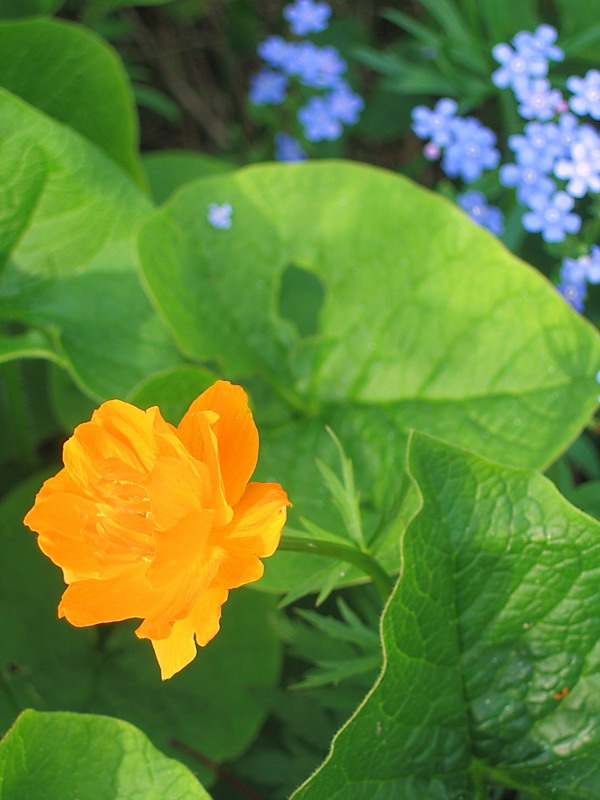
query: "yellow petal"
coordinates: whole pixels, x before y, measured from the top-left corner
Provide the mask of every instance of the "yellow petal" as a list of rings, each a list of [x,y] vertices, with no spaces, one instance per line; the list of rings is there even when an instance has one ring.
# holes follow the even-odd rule
[[[195,658],[197,651],[194,638],[193,624],[190,617],[175,622],[170,634],[167,638],[151,640],[154,651],[160,668],[162,680],[166,680],[185,667]]]
[[[84,580],[71,583],[65,591],[59,605],[59,617],[66,617],[71,624],[80,627],[106,622],[113,622],[131,618],[144,618],[155,606],[161,596],[152,590],[145,578],[146,564],[139,564],[129,569],[126,573],[107,580]]]
[[[276,550],[287,515],[287,508],[290,504],[286,493],[279,484],[257,483],[249,483],[240,501],[234,508],[234,517],[229,525],[213,531],[212,539],[220,544],[227,556],[219,570],[217,579],[225,586],[231,589],[259,579],[263,573],[263,567],[260,558],[270,556]]]
[[[225,489],[225,497],[229,506],[234,506],[241,497],[256,466],[258,455],[258,433],[248,403],[248,397],[242,388],[227,381],[217,381],[194,401],[182,419],[178,427],[179,435],[192,454],[201,460],[198,422],[203,411],[211,410],[217,413],[219,418],[211,427],[217,439],[220,467]]]
[[[221,607],[227,598],[227,592],[220,587],[216,586],[209,589],[203,593],[189,616],[175,622],[169,637],[151,640],[160,667],[162,680],[167,679],[180,670],[193,660],[196,655],[196,646],[194,639],[199,646],[204,646],[218,633],[221,614]]]

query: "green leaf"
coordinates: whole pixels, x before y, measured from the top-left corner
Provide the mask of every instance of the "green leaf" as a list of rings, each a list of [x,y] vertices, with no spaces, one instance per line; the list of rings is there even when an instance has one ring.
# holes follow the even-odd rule
[[[326,530],[343,535],[344,525],[326,490],[315,462],[316,458],[334,469],[339,459],[325,427],[333,429],[353,463],[366,542],[390,570],[398,568],[397,535],[411,512],[403,510],[400,494],[407,430],[412,426],[506,463],[540,468],[558,455],[573,439],[596,405],[600,344],[593,328],[570,308],[544,278],[510,254],[494,237],[471,222],[455,205],[394,174],[359,164],[316,162],[307,164],[258,166],[188,185],[141,227],[139,242],[140,261],[150,290],[181,347],[192,359],[215,361],[227,377],[263,387],[256,397],[277,396],[289,411],[280,424],[258,418],[262,444],[257,479],[279,481],[288,491],[297,513]],[[282,304],[282,278],[291,265],[323,286],[312,311],[315,324],[304,329],[280,309],[292,306],[294,295]],[[306,581],[314,569],[311,557],[283,552],[270,559],[261,586],[286,591]],[[212,228],[205,218],[210,203],[232,203],[234,223],[229,231]]]
[[[0,18],[16,18],[52,14],[63,5],[64,0],[0,0]]]
[[[156,404],[160,408],[162,416],[176,426],[195,398],[211,385],[218,378],[215,374],[199,366],[181,365],[156,374],[138,384],[129,395],[128,400],[135,405],[145,409]]]
[[[154,201],[159,204],[167,200],[174,191],[185,184],[195,179],[226,173],[235,169],[235,165],[222,159],[200,153],[183,150],[164,150],[152,153],[146,153],[143,157],[143,166],[146,173]]]
[[[591,800],[600,794],[600,703],[598,699],[600,612],[597,577],[600,566],[600,525],[567,503],[548,480],[536,473],[499,465],[416,432],[409,448],[409,468],[422,496],[422,508],[402,539],[402,576],[385,612],[382,627],[385,656],[382,675],[358,711],[336,737],[330,755],[318,772],[294,796],[295,800],[351,798],[390,798],[453,800],[459,796],[483,799],[486,783],[526,790],[539,798],[555,797],[559,800]]]
[[[65,363],[78,383],[91,395],[100,398],[123,396],[147,375],[181,361],[140,284],[132,252],[132,233],[151,206],[141,192],[115,164],[89,142],[12,95],[0,90],[0,164],[7,177],[0,195],[0,219],[11,217],[10,253],[0,277],[0,318],[43,331],[57,361]]]
[[[0,85],[52,117],[72,128],[97,146],[137,180],[141,180],[142,174],[137,154],[137,122],[131,89],[125,70],[117,54],[104,40],[87,29],[70,23],[39,19],[0,24]]]
[[[20,523],[33,501],[34,494],[48,473],[33,477],[8,495],[0,507],[0,547],[4,555],[0,568],[0,663],[4,668],[1,676],[0,731],[6,730],[20,710],[31,707],[42,710],[64,710],[105,714],[122,718],[140,727],[162,751],[183,761],[202,775],[203,783],[215,777],[201,763],[201,755],[217,763],[240,755],[255,737],[267,711],[257,697],[258,690],[272,688],[278,679],[281,660],[281,645],[270,622],[275,613],[276,597],[246,589],[236,589],[224,607],[221,632],[205,647],[200,648],[195,661],[168,681],[162,682],[151,644],[135,637],[136,621],[76,629],[57,617],[56,608],[64,586],[59,570],[38,549],[35,535]],[[201,754],[197,760],[191,751]]]
[[[107,717],[69,713],[42,713],[28,709],[22,713],[0,745],[0,800],[64,800],[71,797],[80,800],[112,800],[118,796],[132,800],[210,800],[210,796],[185,766],[161,754],[139,730],[129,723]]]

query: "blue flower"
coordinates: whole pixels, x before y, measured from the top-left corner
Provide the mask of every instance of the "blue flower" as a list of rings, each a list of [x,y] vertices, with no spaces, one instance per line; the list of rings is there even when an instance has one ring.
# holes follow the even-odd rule
[[[581,224],[581,217],[574,213],[570,213],[575,201],[565,192],[559,191],[552,196],[548,196],[542,193],[533,194],[528,200],[531,211],[523,215],[522,221],[525,229],[530,232],[541,233],[543,239],[547,242],[558,242],[564,240],[567,233],[575,234],[579,231]]]
[[[281,36],[272,35],[259,44],[257,50],[260,57],[272,67],[279,69],[283,68],[288,58],[289,48],[289,43],[284,40]]]
[[[498,88],[517,87],[532,78],[544,77],[548,71],[548,60],[561,60],[565,57],[563,51],[554,44],[557,37],[557,30],[549,25],[540,25],[533,33],[526,31],[521,31],[513,37],[512,42],[514,49],[505,43],[498,44],[492,50],[492,55],[502,66],[492,74],[492,81]]]
[[[318,52],[320,48],[312,42],[308,41],[300,42],[289,42],[281,69],[290,76],[297,77],[303,77],[307,74],[310,75],[314,70]]]
[[[335,88],[339,82],[341,77],[347,71],[347,65],[344,59],[340,55],[339,51],[334,46],[326,46],[319,48],[315,48],[312,59],[305,67],[303,71],[300,75],[300,79],[303,84],[310,87],[319,88]]]
[[[558,127],[553,123],[528,122],[524,128],[524,135],[519,134],[509,136],[508,145],[515,154],[517,163],[534,166],[538,172],[543,173],[551,171],[555,160],[563,151],[563,141]]]
[[[577,259],[564,258],[562,264],[560,272],[561,282],[570,284],[586,282],[596,285],[600,283],[600,247],[596,245],[592,245],[589,254],[584,255]]]
[[[342,123],[333,115],[329,105],[324,98],[317,96],[313,96],[309,100],[298,112],[298,119],[304,128],[304,136],[310,141],[335,140],[339,138],[343,129]]]
[[[255,105],[276,105],[282,102],[285,98],[287,87],[289,82],[286,76],[268,68],[264,67],[251,78],[251,84],[249,94],[249,98]]]
[[[504,232],[504,222],[503,215],[500,209],[494,206],[488,205],[485,196],[480,192],[473,190],[457,195],[457,201],[459,205],[469,216],[475,222],[498,236]]]
[[[547,176],[543,167],[534,161],[524,164],[505,164],[500,167],[499,176],[500,183],[507,187],[516,188],[517,199],[522,203],[528,205],[533,194],[543,194],[548,196],[556,190],[556,185],[552,179]]]
[[[561,149],[560,155],[568,155],[572,144],[575,140],[580,127],[580,123],[576,116],[570,113],[561,113],[556,123],[548,123],[555,126],[558,132]]]
[[[551,89],[549,81],[543,77],[514,84],[515,94],[519,103],[518,112],[524,119],[537,119],[541,121],[550,120],[556,113],[562,101],[562,97],[560,91],[556,89]]]
[[[470,183],[478,179],[484,170],[496,168],[500,159],[500,152],[495,148],[496,136],[489,128],[484,126],[475,118],[469,117],[464,119],[456,118],[450,123],[450,129],[453,139],[444,152],[442,167],[446,174],[452,178],[461,177],[465,182]]]
[[[534,33],[523,31],[518,33],[513,37],[512,41],[518,51],[525,52],[529,51],[537,53],[544,58],[549,60],[560,61],[564,60],[564,51],[554,44],[558,36],[557,30],[552,26],[546,24],[538,25]]]
[[[275,135],[275,156],[276,160],[284,162],[298,162],[306,159],[307,155],[296,138],[284,132],[280,132]]]
[[[286,6],[283,12],[283,16],[290,24],[290,29],[292,33],[301,36],[311,33],[317,33],[326,29],[328,25],[328,21],[331,14],[331,8],[327,2],[315,2],[315,0],[296,0],[293,4]]]
[[[502,65],[491,76],[492,81],[496,87],[501,88],[514,87],[530,77],[541,77],[547,74],[548,67],[546,58],[538,52],[531,50],[512,49],[508,44],[499,43],[492,50],[492,56]]]
[[[584,307],[584,301],[587,294],[587,287],[585,283],[561,283],[556,287],[558,291],[571,306],[577,311],[582,312]]]
[[[581,116],[588,115],[597,120],[600,120],[600,71],[591,68],[586,74],[585,78],[574,76],[569,77],[566,82],[568,89],[575,95],[569,99],[569,104],[572,110],[577,114]]]
[[[421,139],[430,138],[432,142],[440,147],[446,146],[453,138],[450,128],[450,123],[455,117],[458,106],[456,102],[449,98],[442,98],[436,104],[432,110],[425,106],[417,106],[411,111],[413,132]]]
[[[565,190],[574,197],[580,198],[589,192],[600,192],[600,136],[592,129],[585,125],[570,147],[570,158],[559,159],[555,166],[555,173],[558,178],[569,181]]]
[[[357,94],[352,91],[349,85],[341,81],[337,87],[325,96],[333,115],[346,125],[352,125],[358,122],[360,114],[364,107],[364,100]]]
[[[232,225],[232,206],[228,203],[218,204],[214,203],[210,203],[208,208],[207,219],[210,225],[219,229],[229,229]]]

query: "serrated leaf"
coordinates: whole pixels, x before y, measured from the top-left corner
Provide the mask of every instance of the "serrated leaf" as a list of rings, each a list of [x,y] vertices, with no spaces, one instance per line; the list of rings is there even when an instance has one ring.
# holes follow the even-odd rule
[[[318,772],[294,795],[295,800],[315,798],[389,798],[454,800],[458,797],[484,798],[486,783],[526,790],[535,796],[569,800],[591,800],[600,794],[600,703],[598,699],[598,669],[600,662],[600,601],[596,584],[600,566],[600,525],[570,505],[545,478],[534,472],[501,466],[416,432],[409,449],[409,469],[422,495],[422,508],[402,540],[403,574],[383,616],[384,671],[362,706],[336,737],[329,757]]]

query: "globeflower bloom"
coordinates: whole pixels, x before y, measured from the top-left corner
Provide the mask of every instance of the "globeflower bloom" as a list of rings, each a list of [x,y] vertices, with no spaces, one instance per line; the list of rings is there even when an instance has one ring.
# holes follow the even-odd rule
[[[276,483],[249,483],[258,457],[258,434],[242,388],[219,380],[194,401],[176,428],[164,420],[156,406],[144,411],[120,400],[108,400],[95,411],[90,421],[79,425],[63,448],[64,469],[44,483],[24,523],[37,532],[40,549],[61,568],[67,585],[57,612],[77,627],[134,618],[143,619],[135,635],[151,640],[164,680],[194,660],[197,645],[206,645],[218,632],[222,606],[232,589],[259,579],[263,573],[261,558],[272,555],[278,545],[289,502],[285,491]]]

